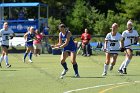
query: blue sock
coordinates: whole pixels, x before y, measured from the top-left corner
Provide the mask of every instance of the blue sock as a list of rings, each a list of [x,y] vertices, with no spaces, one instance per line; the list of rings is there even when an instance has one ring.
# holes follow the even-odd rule
[[[30,52],[29,57],[30,60],[32,60],[32,54],[34,53]]]
[[[61,64],[65,70],[69,69],[67,67],[67,63],[65,62],[63,63],[61,63]]]
[[[25,60],[27,55],[29,54],[25,52],[24,55],[24,60]]]
[[[75,72],[75,74],[79,74],[78,71],[78,67],[77,63],[75,64],[73,64],[73,68]]]

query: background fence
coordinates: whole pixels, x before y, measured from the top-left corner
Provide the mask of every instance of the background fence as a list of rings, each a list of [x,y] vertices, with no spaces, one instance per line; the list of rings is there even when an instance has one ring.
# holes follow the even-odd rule
[[[25,41],[23,37],[24,36],[17,36],[19,37],[15,37],[11,40],[10,41],[10,45],[9,52],[12,53],[24,53],[26,48],[25,45]],[[45,54],[52,54],[52,50],[51,45],[54,45],[58,43],[58,35],[46,35],[43,37],[42,44],[42,53]],[[103,54],[105,53],[101,51],[101,48],[97,48],[98,42],[102,42],[100,43],[104,44],[104,40],[105,36],[91,36],[92,38],[90,41],[90,43],[93,54]],[[140,45],[138,42],[138,44],[133,46],[134,52],[135,55],[139,55],[140,49]],[[81,43],[81,35],[73,35],[74,41],[78,44],[80,41]],[[82,51],[78,53],[79,54],[81,54]],[[58,54],[60,54],[59,52]]]

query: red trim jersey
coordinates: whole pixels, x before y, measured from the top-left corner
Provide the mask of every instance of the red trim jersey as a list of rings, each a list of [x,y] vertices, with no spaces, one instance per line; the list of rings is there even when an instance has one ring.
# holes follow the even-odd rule
[[[83,33],[81,36],[82,43],[84,44],[88,44],[91,38],[91,35],[87,33]]]

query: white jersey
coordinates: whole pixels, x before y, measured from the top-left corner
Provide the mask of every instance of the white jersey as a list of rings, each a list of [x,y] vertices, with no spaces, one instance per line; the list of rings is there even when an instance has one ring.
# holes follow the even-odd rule
[[[8,45],[9,47],[9,38],[11,35],[11,34],[15,33],[10,29],[9,28],[6,32],[4,29],[1,29],[0,32],[1,40],[0,38],[1,43],[0,41],[1,45]]]
[[[134,44],[135,38],[139,36],[137,31],[136,30],[132,30],[132,32],[130,32],[127,30],[126,30],[122,33],[122,37],[126,40],[124,40],[124,47],[127,46],[129,46],[125,48],[130,48],[132,47],[128,45]]]
[[[122,38],[121,34],[117,32],[115,36],[112,36],[111,32],[107,34],[105,40],[107,41],[107,45],[106,50],[108,53],[116,53],[119,52],[114,50],[119,50],[120,48],[120,42],[122,39]],[[115,51],[110,51],[113,50]]]

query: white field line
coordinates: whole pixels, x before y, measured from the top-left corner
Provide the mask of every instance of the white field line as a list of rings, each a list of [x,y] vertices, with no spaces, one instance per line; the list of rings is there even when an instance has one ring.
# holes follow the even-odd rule
[[[65,92],[63,93],[68,93],[75,92],[83,90],[92,89],[102,87],[114,85],[121,85],[131,83],[140,83],[140,81],[136,81],[132,82],[126,82],[114,83],[110,84],[100,85],[90,87],[82,88],[71,90]]]

